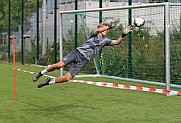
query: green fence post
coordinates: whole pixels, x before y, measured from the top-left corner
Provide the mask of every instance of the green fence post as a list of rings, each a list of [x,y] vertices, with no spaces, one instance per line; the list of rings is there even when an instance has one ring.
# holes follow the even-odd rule
[[[102,58],[101,60],[102,56],[101,58],[102,53],[102,49],[99,54],[98,59],[97,67],[99,71],[99,74],[102,74]],[[99,23],[102,23],[102,11],[99,11]],[[102,8],[102,0],[99,0],[99,8]]]
[[[37,34],[37,38],[36,36],[37,40],[36,51],[36,64],[39,64],[39,0],[37,0],[36,7],[37,11],[36,9],[37,18],[36,16],[37,20],[37,23],[36,21],[37,26],[37,30],[36,28]]]
[[[10,14],[11,10],[10,9],[11,5],[10,0],[8,0],[8,62],[10,62],[10,37],[11,31],[10,33],[11,20],[11,12]]]
[[[77,38],[78,40],[78,16],[79,15],[75,14],[75,26],[74,24],[75,28],[75,32],[74,33],[75,37],[74,42],[75,40],[74,45],[75,50],[76,49],[78,45]],[[78,10],[78,0],[75,0],[75,10]]]
[[[55,0],[54,3],[54,63],[58,62],[57,61],[57,0]]]
[[[22,0],[21,3],[21,64],[24,64],[24,38],[23,36],[24,32],[24,28],[23,30],[24,26],[24,23],[23,25],[24,21],[24,0]]]
[[[128,35],[128,78],[131,78],[132,74],[132,37],[130,32]],[[128,24],[131,25],[132,21],[132,11],[130,8],[128,11]],[[132,0],[129,0],[128,3],[128,5],[132,5]]]

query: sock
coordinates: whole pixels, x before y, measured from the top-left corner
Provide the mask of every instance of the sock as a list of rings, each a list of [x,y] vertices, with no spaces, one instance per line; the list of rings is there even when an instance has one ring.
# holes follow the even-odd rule
[[[43,74],[47,73],[47,69],[43,69],[45,70],[41,71],[41,74]]]
[[[50,67],[51,66],[53,65],[48,65],[46,68]]]
[[[55,79],[51,79],[53,80],[50,80],[49,84],[55,84]]]

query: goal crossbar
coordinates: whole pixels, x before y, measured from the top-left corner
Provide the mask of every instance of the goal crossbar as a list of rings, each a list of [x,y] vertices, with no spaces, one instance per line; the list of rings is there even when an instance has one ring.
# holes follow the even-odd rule
[[[154,3],[152,4],[141,5],[127,6],[113,7],[106,8],[102,8],[88,9],[84,10],[86,9],[82,10],[78,10],[64,11],[59,11],[59,14],[68,14],[73,13],[71,14],[75,13],[88,12],[103,11],[117,10],[130,9],[142,8],[149,7],[155,7],[164,6],[168,3]]]

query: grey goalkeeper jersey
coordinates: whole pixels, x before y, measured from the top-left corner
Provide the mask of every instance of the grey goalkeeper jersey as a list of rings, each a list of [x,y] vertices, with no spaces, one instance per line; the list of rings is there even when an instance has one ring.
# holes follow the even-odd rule
[[[81,46],[76,49],[88,60],[92,59],[101,49],[105,46],[111,45],[112,40],[107,38],[105,38],[100,35],[94,35],[92,31],[91,34],[88,40]]]

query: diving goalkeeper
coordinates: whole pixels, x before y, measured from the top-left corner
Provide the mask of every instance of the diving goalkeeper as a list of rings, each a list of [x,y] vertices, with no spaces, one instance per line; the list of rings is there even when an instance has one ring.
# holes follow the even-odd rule
[[[81,46],[77,47],[76,49],[71,52],[66,56],[59,62],[51,65],[45,69],[41,71],[31,79],[34,81],[34,82],[38,80],[42,75],[48,72],[51,72],[55,70],[63,67],[69,64],[73,64],[72,65],[67,73],[63,76],[59,76],[54,79],[47,78],[46,80],[38,85],[38,88],[40,88],[44,86],[52,84],[59,83],[67,82],[73,78],[79,73],[81,69],[85,67],[92,58],[94,58],[97,53],[105,46],[111,46],[120,44],[127,34],[132,31],[132,27],[130,26],[126,27],[123,31],[122,35],[116,40],[112,40],[105,37],[107,34],[109,29],[114,28],[115,26],[114,24],[110,25],[109,25],[105,23],[100,23],[95,30],[91,32],[90,36],[86,42]]]

